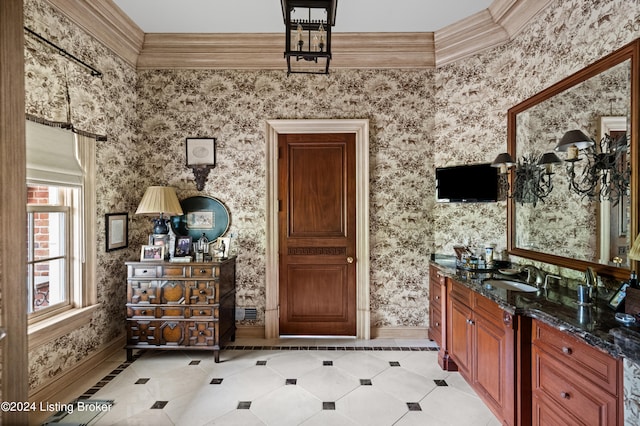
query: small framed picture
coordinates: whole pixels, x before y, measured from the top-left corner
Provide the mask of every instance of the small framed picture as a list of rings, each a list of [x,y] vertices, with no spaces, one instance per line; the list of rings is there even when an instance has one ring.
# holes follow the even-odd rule
[[[230,246],[230,237],[220,237],[216,240],[215,247],[215,258],[224,259],[228,258],[229,254]]]
[[[169,242],[169,238],[168,234],[150,234],[149,239],[149,245],[154,245],[158,246],[160,245],[164,246],[168,246]]]
[[[105,215],[106,250],[107,252],[128,247],[128,212],[122,213],[109,213]]]
[[[164,261],[165,247],[164,245],[143,245],[141,249],[141,256],[140,261]]]
[[[215,152],[216,138],[186,138],[186,164],[188,167],[195,166],[214,166],[216,162],[216,154]]]
[[[174,257],[184,257],[189,256],[191,251],[192,241],[192,236],[177,236],[175,244]]]
[[[626,290],[629,285],[629,283],[625,282],[620,287],[615,293],[612,297],[609,302],[609,307],[614,308],[612,309],[617,309],[620,304],[625,299],[626,295]]]

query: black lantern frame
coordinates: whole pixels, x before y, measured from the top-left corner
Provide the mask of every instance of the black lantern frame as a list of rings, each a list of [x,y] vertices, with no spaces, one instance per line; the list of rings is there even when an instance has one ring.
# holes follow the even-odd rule
[[[328,74],[330,62],[332,57],[331,50],[331,38],[332,28],[335,24],[335,17],[337,0],[281,0],[285,29],[285,49],[284,56],[287,62],[287,74],[295,73],[314,74]],[[307,66],[302,65],[297,68],[296,63],[302,60]],[[321,64],[315,68],[314,64]],[[295,17],[292,16],[295,10]]]

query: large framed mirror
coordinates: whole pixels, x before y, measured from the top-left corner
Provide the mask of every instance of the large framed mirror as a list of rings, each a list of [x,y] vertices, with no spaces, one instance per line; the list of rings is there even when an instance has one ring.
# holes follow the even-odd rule
[[[638,232],[638,196],[639,164],[638,129],[640,125],[640,75],[639,70],[640,38],[513,107],[508,112],[508,152],[516,163],[509,173],[509,183],[512,190],[523,182],[515,182],[528,166],[538,167],[537,162],[545,153],[554,153],[559,161],[541,169],[543,180],[537,180],[534,186],[545,186],[541,196],[527,197],[511,197],[507,203],[508,232],[508,251],[513,255],[578,270],[592,267],[599,273],[619,279],[627,279],[631,268],[637,270],[638,265],[628,259],[626,254]],[[575,129],[595,143],[591,147],[582,149],[580,143],[562,146]],[[602,163],[592,162],[588,158],[603,159],[596,154],[617,152],[618,163],[608,166],[612,172],[608,175]],[[624,190],[617,196],[612,196],[611,188]],[[588,185],[589,181],[598,183],[594,189]]]

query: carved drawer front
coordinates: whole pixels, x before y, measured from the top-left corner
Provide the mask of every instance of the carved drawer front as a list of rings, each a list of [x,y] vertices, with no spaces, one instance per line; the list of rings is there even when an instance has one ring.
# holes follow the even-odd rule
[[[218,268],[211,266],[193,266],[191,269],[191,277],[198,278],[215,278],[218,274]]]
[[[189,346],[214,346],[216,341],[218,343],[218,330],[217,323],[210,321],[196,321],[187,323],[187,326],[189,338]]]
[[[156,318],[156,308],[152,306],[146,305],[139,306],[133,305],[127,306],[127,316],[130,318]]]
[[[158,318],[180,318],[184,317],[185,309],[184,305],[172,305],[168,306],[158,306]]]
[[[127,340],[130,344],[141,345],[158,345],[158,331],[157,322],[153,321],[127,321]]]
[[[213,304],[219,302],[218,295],[217,287],[217,282],[213,281],[198,281],[189,283],[189,291],[188,304]]]
[[[158,303],[157,290],[158,283],[155,281],[130,281],[128,284],[127,302],[135,304],[153,304]]]
[[[160,344],[168,346],[182,346],[186,344],[185,337],[185,322],[177,321],[164,321],[160,323]]]
[[[185,283],[182,281],[163,281],[160,286],[160,303],[165,304],[183,304],[185,301],[186,292]]]
[[[219,309],[218,305],[206,305],[208,306],[191,307],[187,308],[188,313],[188,317],[196,318],[199,317],[215,318],[215,319],[219,318]]]
[[[534,396],[544,401],[552,401],[551,405],[558,407],[562,411],[572,416],[577,420],[565,419],[566,424],[572,424],[615,425],[617,417],[616,410],[616,398],[598,387],[591,384],[578,374],[567,369],[564,363],[538,349],[534,348],[534,367],[536,371],[536,379],[534,385]]]
[[[155,278],[161,275],[160,271],[158,271],[159,267],[154,265],[133,265],[128,267],[129,270],[127,275],[131,278]]]
[[[547,326],[536,321],[534,332],[534,344],[548,352],[581,375],[614,395],[618,395],[618,361],[607,354],[587,345],[564,333]]]
[[[177,265],[171,265],[167,266],[163,266],[161,269],[161,276],[166,278],[181,277],[186,277],[186,272],[188,267]]]
[[[430,280],[435,282],[441,285],[444,285],[446,277],[442,273],[439,269],[431,265],[430,270]]]
[[[439,306],[432,306],[429,318],[430,326],[429,333],[429,337],[433,339],[440,346],[442,346],[442,314]]]

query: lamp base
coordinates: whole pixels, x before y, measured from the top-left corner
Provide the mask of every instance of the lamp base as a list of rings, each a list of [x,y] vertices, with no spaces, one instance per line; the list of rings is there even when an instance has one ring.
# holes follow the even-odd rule
[[[169,230],[165,219],[161,216],[161,217],[153,219],[154,226],[153,230],[153,234],[168,234]]]

